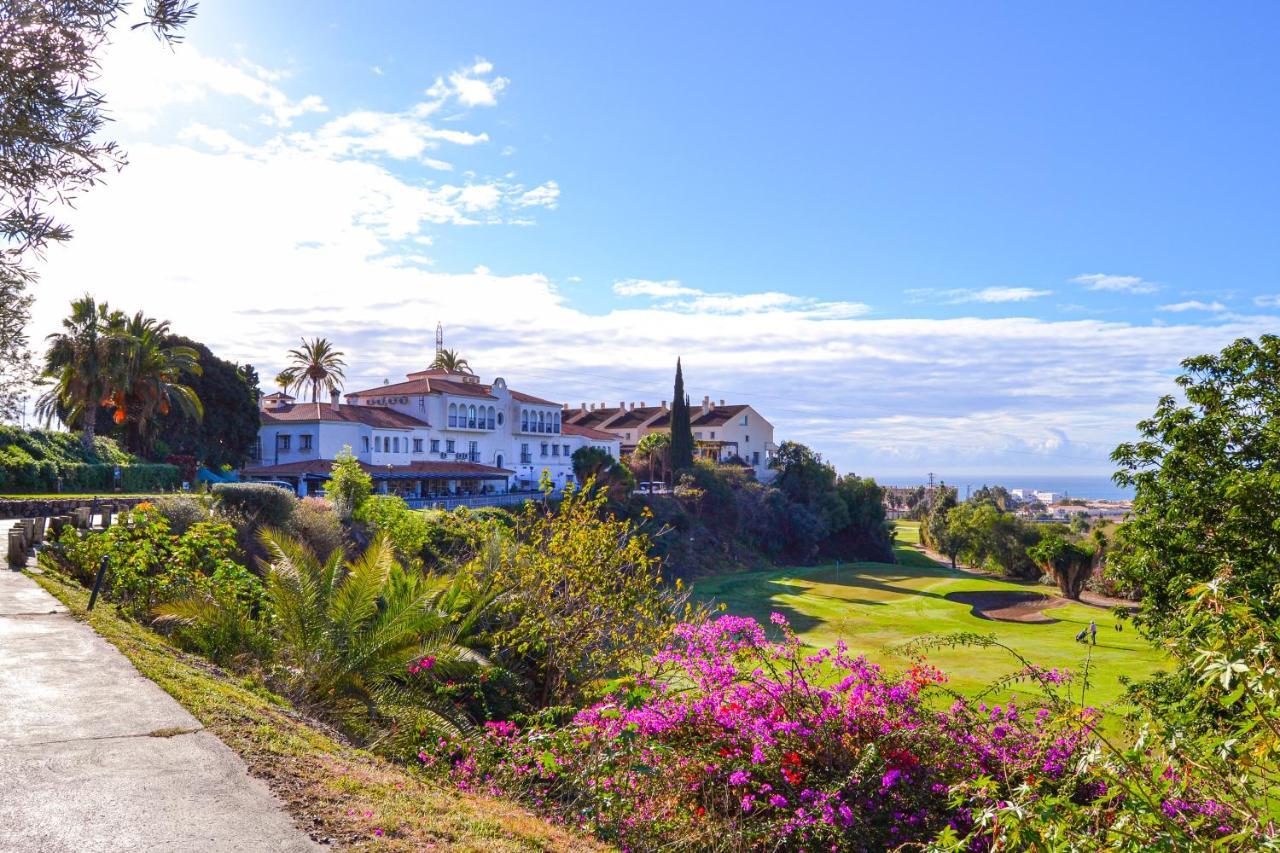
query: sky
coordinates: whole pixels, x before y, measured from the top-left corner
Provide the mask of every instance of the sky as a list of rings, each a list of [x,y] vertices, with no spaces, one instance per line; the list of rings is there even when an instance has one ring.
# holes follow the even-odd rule
[[[68,212],[75,240],[49,251],[36,292],[33,341],[54,329],[72,297],[88,292],[118,308],[160,316],[227,359],[255,364],[267,387],[300,337],[326,336],[347,354],[349,391],[397,379],[431,360],[436,322],[482,377],[567,403],[669,400],[677,356],[691,397],[751,403],[775,424],[776,438],[806,442],[844,471],[898,479],[959,471],[998,474],[1108,474],[1110,452],[1172,390],[1180,359],[1277,329],[1280,304],[1276,145],[1280,129],[1280,52],[1273,50],[1280,9],[1272,4],[753,3],[245,2],[203,2],[183,44],[168,50],[142,30],[117,32],[99,80],[131,162]]]

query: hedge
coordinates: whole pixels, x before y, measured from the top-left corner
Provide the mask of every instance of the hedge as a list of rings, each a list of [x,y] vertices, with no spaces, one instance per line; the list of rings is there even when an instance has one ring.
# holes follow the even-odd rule
[[[282,527],[289,521],[298,502],[298,498],[291,492],[281,487],[264,483],[223,483],[212,486],[213,498],[223,507],[240,511],[258,524]]]
[[[58,481],[61,477],[61,491],[71,493],[79,492],[110,491],[114,489],[114,464],[58,463],[44,460],[16,459],[10,448],[0,448],[0,491],[11,493],[53,493],[58,491]],[[176,466],[164,464],[121,465],[121,491],[126,492],[148,492],[174,490],[181,485],[180,472]]]

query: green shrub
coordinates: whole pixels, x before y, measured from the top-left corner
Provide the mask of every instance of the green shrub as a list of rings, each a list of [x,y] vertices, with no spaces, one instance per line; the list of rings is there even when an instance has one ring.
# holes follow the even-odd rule
[[[298,503],[297,497],[287,490],[277,486],[261,483],[222,483],[213,486],[212,493],[219,508],[241,514],[248,523],[256,528],[261,526],[284,527],[290,520]]]
[[[427,521],[423,512],[410,509],[404,500],[395,495],[375,495],[364,500],[355,513],[355,519],[367,525],[375,532],[387,538],[401,562],[420,562],[429,537]]]
[[[343,546],[344,532],[341,522],[329,501],[321,498],[309,497],[301,500],[295,508],[288,525],[289,532],[301,541],[317,555],[327,555]]]
[[[331,476],[326,488],[326,494],[333,502],[334,508],[340,519],[346,520],[350,519],[372,492],[372,479],[352,453],[349,446],[345,446],[335,459],[331,472]]]
[[[159,498],[154,503],[155,507],[168,522],[170,531],[175,535],[181,535],[195,524],[210,521],[210,512],[206,502],[197,497],[184,495],[175,495]]]
[[[164,464],[132,464],[121,467],[121,487],[124,492],[144,493],[177,489],[181,483],[181,475],[177,466]]]

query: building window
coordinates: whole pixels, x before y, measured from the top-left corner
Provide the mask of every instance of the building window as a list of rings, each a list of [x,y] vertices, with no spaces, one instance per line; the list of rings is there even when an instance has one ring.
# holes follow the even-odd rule
[[[521,462],[526,464],[531,462],[530,446],[529,443],[521,443]]]
[[[446,453],[455,453],[455,442],[452,438],[446,441]]]
[[[468,455],[471,462],[478,462],[480,459],[480,455],[477,441],[469,441],[469,450]]]
[[[560,456],[560,445],[554,443],[551,448],[552,456],[556,457]]]
[[[541,442],[541,456],[545,457],[548,456],[548,442]]]
[[[540,433],[546,433],[546,413],[540,411],[538,414],[538,426],[537,431]]]
[[[528,431],[528,411],[521,409],[521,431],[526,432]]]
[[[694,434],[695,439],[700,440],[704,437],[701,431],[695,431]]]
[[[370,449],[370,443],[369,436],[361,436],[362,446],[362,452],[368,454]]]
[[[426,412],[425,396],[419,396],[418,398],[419,408],[420,412]]]
[[[448,409],[448,426],[455,429],[458,425],[457,416],[457,404],[451,403]]]
[[[554,431],[557,435],[561,432],[561,414],[558,412],[554,414]]]
[[[413,438],[413,453],[422,453],[423,449],[423,439],[419,438]]]
[[[570,445],[566,444],[563,447],[563,455],[567,457],[571,455],[570,449]]]
[[[752,455],[753,461],[753,465],[758,466],[760,463],[760,451],[755,451]]]
[[[504,423],[504,418],[503,414],[500,410],[496,415],[497,421],[497,425],[500,426]]]
[[[746,435],[744,441],[744,443],[749,443],[750,439],[750,435]]]
[[[739,424],[744,426],[748,425],[748,414],[743,414],[740,419]]]
[[[714,440],[716,436],[716,435],[715,431],[710,431],[710,439]]]
[[[291,447],[291,436],[288,434],[280,434],[277,436],[278,448],[281,450],[288,451]]]
[[[430,444],[430,450],[433,454],[439,452],[440,444],[440,439],[431,439]]]
[[[300,435],[299,448],[300,451],[308,451],[312,449],[312,436],[309,434]]]
[[[374,436],[374,452],[382,452],[382,436]]]
[[[400,449],[400,445],[399,436],[393,438],[393,452],[399,453]]]
[[[631,437],[631,433],[626,431],[625,436],[626,440],[630,441]]]
[[[468,408],[468,416],[467,427],[471,429],[477,428],[476,407],[473,405]]]

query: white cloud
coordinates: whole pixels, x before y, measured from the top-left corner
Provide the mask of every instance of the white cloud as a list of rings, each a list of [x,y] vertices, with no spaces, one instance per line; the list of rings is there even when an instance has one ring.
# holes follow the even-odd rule
[[[560,192],[558,184],[554,181],[547,181],[546,183],[525,192],[514,201],[519,206],[539,206],[554,210],[558,207]]]
[[[683,286],[679,281],[672,280],[658,281],[639,279],[627,279],[615,282],[612,289],[616,295],[627,297],[635,296],[670,297],[697,295],[701,291]]]
[[[1197,300],[1189,300],[1177,303],[1161,305],[1158,310],[1171,313],[1200,312],[1220,313],[1227,310],[1224,304],[1216,301],[1209,303]]]
[[[1160,285],[1145,280],[1136,276],[1113,275],[1097,273],[1076,276],[1070,281],[1085,285],[1087,290],[1100,291],[1114,291],[1141,294],[1152,293],[1160,289]]]
[[[508,78],[502,77],[484,78],[495,70],[492,63],[479,59],[474,65],[450,74],[448,86],[438,81],[431,91],[438,92],[450,92],[463,107],[484,106],[494,106],[497,101],[497,96],[509,83]]]
[[[628,279],[615,282],[612,292],[621,297],[645,297],[668,300],[657,305],[658,309],[685,313],[730,314],[761,313],[779,311],[802,313],[816,318],[843,319],[859,316],[869,311],[869,306],[862,303],[820,300],[779,292],[747,293],[712,293],[686,286],[675,280],[659,281]]]
[[[1260,295],[1253,298],[1254,306],[1265,308],[1280,308],[1280,295]]]

